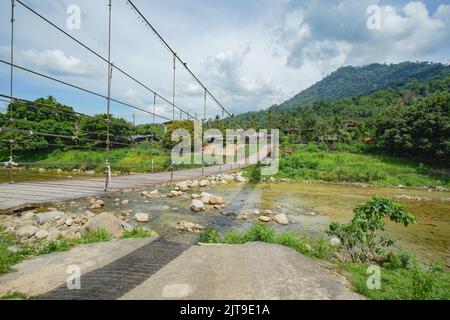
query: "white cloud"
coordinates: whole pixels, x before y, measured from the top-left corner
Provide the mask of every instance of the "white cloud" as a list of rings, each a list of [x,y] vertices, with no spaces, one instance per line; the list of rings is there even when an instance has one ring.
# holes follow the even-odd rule
[[[67,56],[62,50],[54,49],[42,51],[38,51],[33,49],[28,50],[24,50],[18,53],[16,58],[20,64],[28,68],[35,69],[57,76],[63,76],[90,77],[97,76],[102,74],[97,65],[89,62],[85,62],[80,59],[73,56]]]
[[[369,30],[366,26],[367,15],[366,8],[374,2],[367,0],[357,1],[343,0],[326,2],[322,1],[313,1],[307,4],[291,1],[284,16],[274,30],[276,34],[277,43],[285,49],[287,54],[286,65],[291,68],[300,68],[305,65],[312,64],[323,68],[328,72],[343,64],[362,64],[376,62],[397,62],[405,60],[425,60],[433,57],[444,47],[449,47],[450,37],[450,5],[442,5],[433,13],[429,12],[425,4],[419,1],[410,2],[402,8],[387,5],[381,6],[381,30]],[[299,17],[297,24],[293,23],[291,16]]]
[[[236,105],[234,112],[238,111],[242,112],[242,106],[245,102],[247,107],[266,107],[272,102],[273,98],[282,95],[282,91],[270,76],[261,76],[246,73],[243,66],[247,61],[251,50],[249,46],[239,49],[232,49],[221,51],[214,55],[209,57],[205,69],[205,78],[220,92],[219,95],[227,98],[231,105]]]

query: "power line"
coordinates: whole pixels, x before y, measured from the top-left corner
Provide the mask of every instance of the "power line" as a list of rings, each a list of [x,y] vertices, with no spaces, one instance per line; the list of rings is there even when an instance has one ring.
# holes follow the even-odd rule
[[[125,71],[121,68],[114,64],[110,63],[110,61],[94,50],[55,24],[48,19],[43,16],[33,9],[25,4],[20,0],[15,0],[25,8],[37,16],[68,37],[80,45],[106,63],[111,64],[112,67],[150,92],[154,94],[161,99],[170,105],[184,113],[192,117],[189,113],[185,111],[181,108],[172,103],[167,99],[162,96],[155,91],[151,89],[142,82],[129,74],[129,73]],[[165,120],[170,120],[169,118]]]
[[[134,4],[131,0],[127,0],[127,2],[132,8],[154,33],[165,47],[173,54],[174,59],[178,60],[181,64],[188,72],[193,78],[206,92],[216,103],[231,119],[239,128],[242,128],[235,120],[232,115],[218,100],[208,89],[191,70],[183,60],[179,57],[175,51],[161,35],[155,28],[141,12]]]
[[[0,59],[0,63],[2,63],[7,65],[11,65],[15,68],[47,79],[73,88],[95,96],[102,98],[106,100],[107,96],[79,86],[50,76],[15,64],[13,64],[4,60]],[[144,113],[153,114],[153,113],[149,111],[119,100],[111,98],[110,100],[117,103],[131,108],[137,110],[144,112]],[[155,114],[159,118],[170,121],[170,119],[166,117],[161,115]]]

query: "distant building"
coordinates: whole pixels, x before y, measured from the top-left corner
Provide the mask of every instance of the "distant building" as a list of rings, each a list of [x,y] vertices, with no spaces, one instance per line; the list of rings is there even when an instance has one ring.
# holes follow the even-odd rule
[[[158,141],[158,138],[153,134],[150,134],[146,135],[138,135],[132,136],[128,139],[130,143],[141,143],[147,141]]]

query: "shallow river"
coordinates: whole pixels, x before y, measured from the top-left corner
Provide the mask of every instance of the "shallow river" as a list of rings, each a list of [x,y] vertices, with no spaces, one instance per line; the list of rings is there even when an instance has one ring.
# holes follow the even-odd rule
[[[104,210],[119,214],[126,210],[132,210],[131,217],[138,212],[150,213],[149,227],[161,234],[178,241],[191,242],[196,236],[185,232],[180,232],[175,229],[178,221],[185,220],[216,228],[223,232],[230,229],[242,231],[251,226],[258,217],[251,214],[248,220],[236,219],[238,212],[253,212],[257,209],[261,211],[269,209],[276,213],[285,213],[294,223],[287,226],[273,225],[276,229],[282,231],[291,230],[317,233],[325,230],[331,221],[348,222],[352,216],[352,209],[359,203],[364,202],[375,195],[392,197],[396,195],[407,195],[433,198],[429,201],[399,200],[418,220],[418,224],[406,228],[388,222],[386,230],[397,241],[397,245],[410,250],[428,260],[439,260],[450,266],[449,246],[450,242],[450,192],[431,192],[424,190],[407,190],[384,188],[367,188],[327,184],[282,183],[277,184],[242,184],[232,183],[225,185],[218,185],[203,189],[186,192],[183,196],[174,198],[159,198],[149,199],[141,196],[139,191],[112,195],[104,198],[106,204]],[[191,202],[190,195],[203,191],[222,196],[228,205],[222,212],[213,209],[202,213],[194,213],[189,209]],[[88,200],[69,203],[63,210],[67,212],[81,213],[89,207]],[[116,199],[131,201],[126,206],[120,205]],[[162,192],[169,192],[169,188],[158,188]],[[131,221],[130,224],[137,225]]]

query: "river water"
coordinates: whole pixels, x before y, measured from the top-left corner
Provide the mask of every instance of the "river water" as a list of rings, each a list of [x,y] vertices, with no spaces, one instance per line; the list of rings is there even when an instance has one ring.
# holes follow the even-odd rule
[[[149,227],[160,234],[177,241],[188,242],[195,241],[196,235],[176,230],[177,223],[184,220],[216,228],[223,232],[230,230],[243,231],[251,226],[258,219],[257,215],[250,214],[247,220],[238,219],[237,215],[242,211],[252,213],[256,210],[262,211],[270,209],[275,213],[285,213],[293,223],[287,226],[273,225],[278,231],[291,230],[316,234],[325,231],[331,221],[348,222],[352,216],[352,209],[358,204],[366,201],[375,195],[393,197],[400,195],[432,198],[427,201],[409,200],[403,199],[399,200],[416,218],[418,223],[407,228],[388,222],[385,230],[397,241],[397,245],[410,250],[427,260],[438,260],[450,266],[449,246],[450,242],[450,192],[432,192],[425,190],[408,190],[388,188],[366,188],[354,186],[326,184],[288,183],[262,184],[247,184],[231,183],[186,192],[182,197],[168,198],[148,198],[140,196],[140,191],[136,191],[103,197],[105,204],[104,211],[114,212],[119,215],[127,210],[131,210],[131,215],[141,212],[150,214]],[[192,193],[200,193],[204,191],[223,197],[227,204],[226,209],[216,210],[209,208],[206,212],[195,213],[190,210]],[[82,213],[89,208],[90,203],[86,200],[65,204],[61,210],[71,213]],[[129,199],[129,205],[121,205],[118,200]],[[171,191],[170,187],[159,187],[162,193]],[[138,225],[130,217],[129,224]]]

